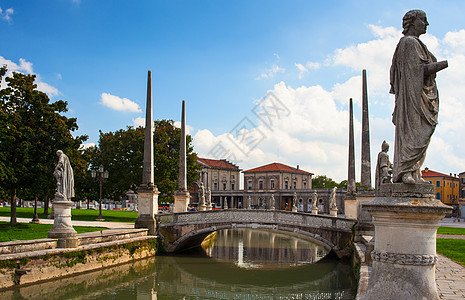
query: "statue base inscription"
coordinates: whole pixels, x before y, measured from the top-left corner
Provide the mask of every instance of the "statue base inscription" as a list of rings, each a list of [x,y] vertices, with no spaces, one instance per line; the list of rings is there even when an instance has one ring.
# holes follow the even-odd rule
[[[373,217],[373,222],[375,229],[375,242],[374,249],[371,254],[373,262],[368,289],[363,299],[367,300],[382,299],[439,299],[435,281],[435,265],[437,261],[436,248],[436,231],[439,226],[439,222],[452,208],[433,198],[435,186],[428,184],[420,184],[386,183],[381,186],[379,196],[375,198],[364,206]]]
[[[174,213],[187,212],[187,208],[190,201],[190,195],[188,191],[175,191],[174,200]]]
[[[138,217],[135,222],[135,228],[148,228],[148,235],[155,235],[156,229],[156,222],[154,216],[158,211],[158,196],[159,192],[156,186],[152,187],[141,186],[137,191],[138,195]]]
[[[71,218],[71,207],[73,206],[73,202],[67,200],[60,196],[56,195],[53,202],[54,214],[54,224],[52,228],[48,233],[49,238],[58,238],[57,247],[60,248],[78,248],[78,240],[77,233],[74,229],[72,225]]]

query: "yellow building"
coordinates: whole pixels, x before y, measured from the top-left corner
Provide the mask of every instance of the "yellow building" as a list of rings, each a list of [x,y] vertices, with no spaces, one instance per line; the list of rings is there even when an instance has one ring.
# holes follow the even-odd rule
[[[440,200],[444,203],[450,205],[458,205],[459,199],[459,178],[455,175],[453,176],[452,174],[448,175],[425,168],[425,170],[422,170],[422,176],[424,180],[428,181],[433,184],[436,188],[436,199]]]

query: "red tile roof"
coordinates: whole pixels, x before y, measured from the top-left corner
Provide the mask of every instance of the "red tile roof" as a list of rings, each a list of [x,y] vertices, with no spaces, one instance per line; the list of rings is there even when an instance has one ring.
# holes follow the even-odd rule
[[[452,176],[438,172],[428,169],[426,169],[421,171],[422,175],[423,178],[436,177],[441,177],[450,178],[459,179],[456,177]]]
[[[202,158],[198,157],[197,160],[199,162],[202,164],[206,165],[206,166],[214,168],[229,169],[237,171],[240,171],[239,167],[224,159],[220,160],[210,159]]]
[[[297,173],[313,175],[313,173],[308,172],[295,168],[279,163],[273,163],[259,167],[243,171],[243,173],[254,172],[275,172],[277,171],[282,172],[286,172]]]

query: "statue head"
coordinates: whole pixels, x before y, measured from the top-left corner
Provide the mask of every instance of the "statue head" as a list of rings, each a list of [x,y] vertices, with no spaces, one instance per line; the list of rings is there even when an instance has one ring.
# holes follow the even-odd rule
[[[427,21],[425,12],[421,10],[410,10],[404,15],[403,20],[402,27],[404,28],[403,33],[405,35],[413,35],[418,37],[420,35],[426,33],[426,28],[429,24]]]
[[[385,141],[383,141],[381,148],[382,152],[388,152],[389,148],[389,144]]]
[[[63,155],[63,151],[61,150],[57,150],[56,154],[57,154],[58,157],[62,155]]]

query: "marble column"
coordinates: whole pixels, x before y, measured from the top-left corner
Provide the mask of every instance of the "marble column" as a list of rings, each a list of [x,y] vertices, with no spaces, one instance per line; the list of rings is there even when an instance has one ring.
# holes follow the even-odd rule
[[[149,228],[149,235],[155,235],[156,225],[154,216],[158,211],[158,195],[159,193],[157,188],[154,184],[154,158],[153,135],[154,127],[152,105],[152,80],[151,71],[148,71],[147,93],[146,116],[145,136],[144,143],[144,154],[143,169],[142,182],[137,191],[138,197],[138,217],[135,222],[135,228]]]
[[[367,190],[372,190],[371,179],[371,171],[370,148],[369,121],[368,104],[367,82],[366,75],[366,70],[363,70],[362,73],[362,141],[361,164],[361,188]]]
[[[182,103],[181,126],[180,149],[179,171],[178,184],[178,190],[176,191],[174,196],[175,200],[174,209],[174,213],[186,212],[190,199],[190,195],[187,189],[187,173],[186,150],[186,132],[185,128],[186,124],[185,107],[185,102],[183,99]]]

